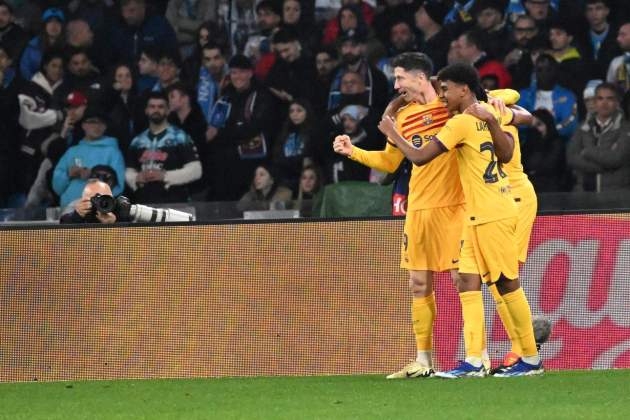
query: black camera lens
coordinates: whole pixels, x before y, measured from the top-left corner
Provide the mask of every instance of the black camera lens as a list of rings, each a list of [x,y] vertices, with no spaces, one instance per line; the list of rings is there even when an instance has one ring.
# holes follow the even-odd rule
[[[95,194],[90,200],[92,204],[94,210],[103,213],[109,213],[115,210],[116,205],[116,201],[111,195],[107,195]]]

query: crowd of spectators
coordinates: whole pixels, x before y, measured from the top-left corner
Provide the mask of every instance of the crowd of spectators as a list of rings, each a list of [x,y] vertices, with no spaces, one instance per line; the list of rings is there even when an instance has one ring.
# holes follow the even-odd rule
[[[140,204],[191,201],[238,201],[242,210],[285,206],[274,203],[311,198],[324,184],[350,180],[366,181],[382,179],[377,173],[332,153],[331,142],[336,134],[348,134],[354,143],[367,150],[382,149],[385,141],[376,129],[382,112],[395,93],[391,58],[405,51],[422,51],[432,58],[436,71],[450,63],[466,62],[476,66],[486,89],[513,88],[520,92],[520,104],[535,114],[534,126],[521,129],[523,164],[538,192],[630,190],[630,9],[624,0],[249,0],[70,0],[0,0],[0,207],[69,206],[80,198],[87,180],[96,177],[109,184],[114,194],[124,193]]]

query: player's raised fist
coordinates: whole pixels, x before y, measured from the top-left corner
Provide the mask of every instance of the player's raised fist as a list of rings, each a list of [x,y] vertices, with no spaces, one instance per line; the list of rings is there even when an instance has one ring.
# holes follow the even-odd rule
[[[333,150],[337,153],[345,156],[349,156],[352,154],[352,150],[353,146],[350,139],[349,135],[337,135],[333,143]]]

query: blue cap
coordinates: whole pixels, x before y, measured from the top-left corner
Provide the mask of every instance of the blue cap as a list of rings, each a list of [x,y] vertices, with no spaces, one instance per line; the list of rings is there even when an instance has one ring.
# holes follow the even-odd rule
[[[62,10],[58,8],[48,8],[43,12],[42,17],[42,21],[45,23],[54,18],[59,20],[60,22],[64,23],[65,21],[65,16]]]

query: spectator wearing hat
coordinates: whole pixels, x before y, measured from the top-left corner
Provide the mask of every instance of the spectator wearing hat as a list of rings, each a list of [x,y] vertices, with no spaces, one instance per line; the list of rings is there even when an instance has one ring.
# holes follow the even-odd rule
[[[491,58],[485,51],[482,36],[478,31],[473,30],[464,33],[458,37],[455,46],[457,50],[457,59],[474,66],[478,72],[481,79],[487,76],[493,76],[497,78],[500,89],[509,88],[512,84],[512,80],[510,74],[500,61]]]
[[[589,30],[586,39],[582,40],[580,48],[584,53],[585,58],[590,62],[594,64],[590,76],[592,78],[604,79],[609,65],[614,58],[621,53],[620,48],[615,38],[616,38],[618,28],[610,23],[610,4],[609,0],[586,0],[585,5],[585,16],[589,26]]]
[[[17,62],[25,46],[28,41],[28,37],[25,31],[18,25],[14,21],[13,7],[8,2],[4,1],[0,1],[0,44],[5,45],[6,52],[13,62]]]
[[[366,97],[367,101],[364,105],[374,109],[378,113],[382,112],[388,102],[388,83],[384,74],[375,66],[369,63],[367,59],[366,41],[366,34],[355,31],[350,31],[341,36],[340,43],[341,64],[333,79],[329,93],[328,110],[332,110],[336,108],[340,105],[341,95],[340,87],[343,76],[346,72],[351,72],[358,73],[363,79],[366,91]]]
[[[522,14],[517,16],[513,24],[511,37],[513,48],[504,58],[503,63],[512,76],[512,85],[514,89],[519,90],[528,87],[532,81],[532,77],[534,69],[534,59],[540,52],[548,50],[548,40],[541,35],[534,19],[530,15]]]
[[[313,60],[303,48],[297,33],[289,29],[281,28],[272,37],[272,43],[276,56],[276,60],[265,80],[266,85],[274,96],[279,100],[284,109],[288,109],[288,103],[297,98],[303,98],[313,101],[316,94],[313,89],[316,81],[316,71]]]
[[[577,98],[581,94],[591,72],[589,68],[589,63],[584,60],[578,50],[573,44],[574,39],[572,27],[567,23],[561,20],[554,20],[550,25],[549,38],[551,49],[551,53],[559,64],[559,79],[564,86],[572,90]]]
[[[26,80],[31,80],[40,67],[42,57],[44,52],[52,48],[59,48],[64,46],[63,26],[65,22],[65,16],[62,10],[57,8],[50,8],[45,10],[42,15],[43,29],[39,35],[31,39],[28,43],[22,54],[20,65],[20,70],[22,77]]]
[[[419,47],[419,52],[423,52],[429,56],[433,62],[434,68],[436,72],[447,65],[447,56],[452,37],[449,32],[443,25],[444,20],[448,12],[448,8],[444,3],[437,0],[427,0],[418,7],[415,12],[415,26],[423,35],[422,41]]]
[[[559,65],[553,56],[543,53],[537,59],[535,65],[535,79],[531,86],[520,91],[520,99],[518,104],[531,112],[538,109],[546,109],[553,115],[558,133],[566,140],[570,139],[578,125],[577,104],[577,99],[573,92],[559,85]]]
[[[18,192],[24,193],[28,191],[34,180],[41,162],[46,155],[48,145],[57,138],[61,125],[64,120],[63,109],[63,102],[56,93],[63,82],[64,57],[62,52],[57,50],[49,50],[44,55],[41,61],[41,70],[34,75],[31,81],[24,83],[18,94],[19,110],[19,123],[23,132],[18,158],[21,169],[20,177],[17,183]]]
[[[134,193],[136,201],[140,203],[155,203],[186,202],[190,200],[190,184],[202,177],[202,166],[194,143],[190,136],[180,129],[170,124],[167,119],[169,111],[167,95],[162,92],[150,92],[145,110],[145,114],[149,121],[149,127],[132,140],[127,153],[125,179],[130,188]]]
[[[254,176],[249,189],[240,199],[237,204],[238,211],[267,210],[278,208],[288,208],[288,202],[290,202],[292,197],[292,191],[288,188],[280,185],[279,180],[273,168],[267,164],[260,164],[255,169]]]
[[[113,60],[120,62],[137,62],[143,49],[149,45],[161,48],[168,51],[176,51],[178,46],[175,32],[164,16],[148,13],[146,0],[122,0],[118,2],[122,18],[112,25],[109,36],[109,40],[112,50]]]
[[[60,196],[60,206],[64,208],[80,197],[93,168],[97,165],[106,165],[114,168],[116,175],[116,186],[112,189],[113,195],[118,195],[122,192],[124,184],[125,168],[124,158],[120,150],[116,139],[104,135],[107,128],[107,120],[104,112],[94,108],[86,110],[81,121],[81,125],[85,135],[78,145],[70,147],[63,155],[54,170],[52,181],[53,190]]]
[[[620,26],[617,37],[617,41],[623,53],[612,60],[608,68],[606,79],[607,82],[616,84],[624,93],[630,91],[630,20]]]
[[[77,90],[69,93],[64,100],[66,106],[65,111],[65,118],[60,133],[60,137],[65,140],[66,146],[70,146],[75,144],[82,138],[84,134],[81,128],[78,124],[82,119],[88,104],[88,99],[85,94]]]
[[[604,83],[598,86],[595,91],[595,111],[579,128],[567,146],[567,162],[577,176],[576,188],[580,191],[630,191],[630,124],[625,118],[620,108],[620,96],[616,85]]]
[[[272,141],[275,137],[281,116],[274,108],[275,101],[267,89],[257,83],[253,76],[253,65],[249,58],[243,55],[236,55],[228,62],[230,82],[225,88],[222,95],[214,106],[206,139],[210,142],[208,152],[210,156],[209,163],[211,170],[208,200],[213,201],[237,201],[247,189],[250,181],[247,174],[252,173],[257,165],[269,158],[273,147]]]
[[[506,23],[505,15],[506,5],[506,0],[476,0],[471,12],[476,22],[476,29],[479,30],[485,49],[489,56],[502,61],[510,49],[510,31]]]

